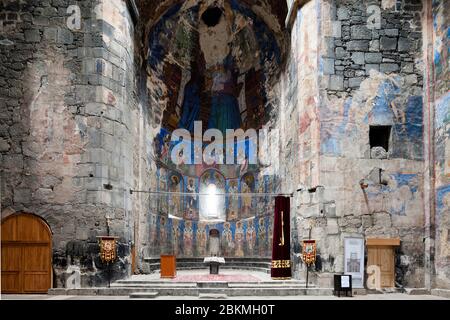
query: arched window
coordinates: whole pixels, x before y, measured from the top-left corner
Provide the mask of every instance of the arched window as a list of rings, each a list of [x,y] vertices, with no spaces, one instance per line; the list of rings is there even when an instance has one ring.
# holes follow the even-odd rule
[[[222,174],[215,170],[206,170],[200,178],[200,193],[202,194],[200,197],[200,220],[219,220],[224,221],[226,217],[225,208],[225,198],[224,194],[225,190],[225,180]]]

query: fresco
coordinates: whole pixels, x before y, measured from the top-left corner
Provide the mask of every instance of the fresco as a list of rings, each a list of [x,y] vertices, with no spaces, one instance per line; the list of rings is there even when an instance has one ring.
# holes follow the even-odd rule
[[[410,95],[406,89],[401,86],[402,80],[400,76],[390,77],[375,71],[371,77],[362,82],[361,87],[355,95],[346,99],[344,103],[334,105],[330,102],[320,110],[323,120],[321,124],[321,153],[325,155],[354,157],[363,155],[369,146],[368,125],[392,125],[392,145],[389,149],[390,158],[402,158],[416,160],[423,160],[423,100],[421,96]],[[362,131],[360,127],[366,127]]]
[[[441,257],[450,257],[450,237],[449,233],[450,229],[450,185],[446,185],[437,189],[437,198],[436,200],[437,204],[436,225],[439,226],[437,234],[437,241],[438,251]]]
[[[237,220],[238,216],[239,208],[239,196],[228,196],[226,199],[227,220],[229,221],[233,221]],[[229,179],[227,185],[227,192],[231,194],[239,192],[238,188],[239,180],[237,179]]]
[[[220,9],[217,24],[207,25],[202,16],[208,8],[204,3],[187,1],[170,8],[151,29],[149,35],[147,70],[151,76],[150,99],[155,104],[164,105],[161,125],[153,142],[154,158],[157,168],[157,191],[182,192],[187,195],[167,194],[158,195],[157,210],[150,213],[150,232],[151,252],[157,254],[158,250],[171,250],[181,256],[204,256],[207,252],[210,229],[219,230],[221,251],[226,256],[270,256],[270,226],[273,209],[273,197],[253,197],[250,192],[273,192],[277,187],[276,178],[271,176],[260,176],[259,164],[249,163],[249,151],[256,146],[250,141],[234,143],[234,157],[245,159],[242,163],[230,165],[217,163],[207,164],[203,160],[193,165],[197,152],[201,154],[207,144],[200,141],[171,141],[174,129],[184,129],[194,133],[194,121],[201,121],[203,131],[209,128],[219,129],[223,134],[228,129],[258,129],[267,122],[270,114],[271,102],[267,94],[272,88],[269,80],[279,69],[283,44],[274,34],[282,29],[273,29],[278,23],[273,21],[268,25],[268,17],[263,18],[252,11],[245,2],[232,0],[217,5]],[[217,217],[207,216],[208,200],[194,193],[204,193],[213,184],[217,193],[245,193],[241,196],[217,196]],[[176,156],[184,161],[176,165],[170,157],[174,147],[185,146]]]
[[[450,34],[450,28],[448,19],[448,12],[446,13],[447,8],[445,8],[445,1],[439,0],[432,0],[433,19],[434,39],[434,57],[433,55],[434,63],[434,69],[436,80],[436,96],[439,97],[448,93],[448,83],[450,76],[448,72],[449,64],[449,54],[450,48],[449,44]]]
[[[172,216],[182,217],[182,195],[173,194],[168,196],[169,210],[169,214],[174,215]],[[168,191],[173,192],[184,192],[184,180],[182,176],[178,173],[172,171],[170,172],[168,182],[169,186]]]
[[[408,214],[415,214],[420,207],[421,201],[421,196],[420,187],[422,183],[418,174],[393,173],[386,175],[385,184],[379,184],[370,182],[366,191],[369,205],[370,213],[377,212],[387,212],[392,215],[405,216]]]
[[[185,200],[184,219],[191,220],[198,220],[198,197],[195,193],[199,193],[198,186],[198,180],[194,177],[185,177],[185,182],[186,188],[185,192],[194,194],[195,195],[187,195],[185,196]]]
[[[450,33],[448,3],[442,0],[432,0],[434,42],[433,47],[434,51],[432,68],[434,72],[435,118],[435,164],[436,186],[436,258],[435,263],[437,276],[442,279],[444,284],[449,277],[450,237],[450,141],[450,100],[449,83],[450,79],[449,66],[449,45]]]
[[[155,222],[150,225],[150,238],[149,255],[159,255],[160,252],[173,253],[180,257],[202,257],[207,255],[208,245],[210,236],[209,234],[210,230],[215,229],[219,231],[220,239],[220,254],[226,257],[269,257],[271,256],[273,216],[269,216],[217,223],[210,223],[203,221],[198,221],[184,220],[177,218],[168,218],[158,215],[150,214],[149,220]]]
[[[242,195],[240,203],[240,213],[244,219],[254,215],[254,198],[250,195]],[[255,192],[255,188],[256,184],[255,181],[255,177],[250,173],[246,173],[241,179],[240,185],[241,187],[241,193],[251,193]]]

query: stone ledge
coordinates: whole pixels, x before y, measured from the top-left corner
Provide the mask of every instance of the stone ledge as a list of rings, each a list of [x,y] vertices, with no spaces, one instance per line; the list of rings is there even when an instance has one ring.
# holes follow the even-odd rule
[[[157,292],[132,292],[134,293],[130,293],[129,297],[131,298],[142,299],[151,299],[155,298],[160,294]]]
[[[430,294],[430,290],[425,288],[405,288],[405,293],[407,293],[409,295],[428,295]]]
[[[450,299],[450,290],[448,289],[432,289],[431,291],[431,295],[438,296]]]

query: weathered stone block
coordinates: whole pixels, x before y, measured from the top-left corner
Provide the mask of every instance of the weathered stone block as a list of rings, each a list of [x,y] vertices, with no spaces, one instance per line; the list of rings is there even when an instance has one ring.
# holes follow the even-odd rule
[[[361,215],[362,227],[365,228],[369,228],[373,226],[373,219],[371,215],[363,215],[362,217]]]
[[[49,19],[47,17],[41,16],[34,16],[33,19],[33,24],[40,26],[48,26],[49,24]]]
[[[368,75],[370,74],[370,70],[373,70],[380,71],[380,67],[379,64],[366,64],[365,67],[366,74]]]
[[[4,152],[9,151],[10,147],[9,143],[4,139],[2,138],[0,138],[0,152]]]
[[[323,60],[322,58],[323,74],[328,75],[334,74],[334,59],[326,58],[324,58]]]
[[[352,40],[347,43],[347,50],[352,51],[368,51],[369,45],[369,41],[367,40]]]
[[[381,64],[380,65],[380,72],[388,73],[395,72],[399,70],[399,68],[398,64],[390,63],[383,63]]]
[[[354,25],[352,26],[351,27],[351,38],[357,40],[365,40],[363,39],[371,40],[372,38],[372,32],[365,26],[367,25]]]
[[[411,42],[410,40],[406,38],[400,37],[398,41],[398,51],[401,52],[408,52],[411,48]]]
[[[398,29],[384,29],[384,31],[385,35],[389,37],[393,37],[398,36]]]
[[[14,190],[14,202],[19,203],[23,203],[25,204],[30,203],[31,199],[31,190],[26,188],[22,189],[17,188],[17,189]]]
[[[338,20],[349,20],[350,16],[350,14],[348,9],[344,7],[341,7],[337,9],[337,16]]]
[[[58,28],[57,37],[57,43],[64,44],[72,44],[73,42],[73,33],[68,29],[62,28]]]
[[[379,146],[377,147],[373,147],[370,152],[371,152],[371,158],[374,159],[386,159],[388,158],[388,154],[384,148]]]
[[[334,58],[335,57],[334,48],[334,38],[330,37],[325,37],[325,50],[324,57],[330,58]]]
[[[25,30],[25,34],[24,32],[25,37],[25,41],[28,42],[33,43],[40,42],[41,38],[39,31],[40,30]]]
[[[341,21],[332,21],[332,36],[336,38],[341,38],[342,34],[342,26]]]
[[[371,53],[365,53],[365,62],[370,64],[374,64],[381,63],[382,61],[382,54],[380,53],[373,53],[369,52]]]
[[[376,52],[380,50],[380,41],[378,40],[373,40],[371,41],[370,42],[369,51]]]
[[[336,59],[346,59],[344,58],[348,57],[348,52],[342,47],[337,47],[335,51],[336,57]]]
[[[373,221],[375,226],[382,227],[391,227],[392,225],[391,217],[389,213],[381,212],[377,212],[373,214]]]
[[[352,55],[352,60],[355,64],[359,64],[360,65],[364,64],[365,60],[364,52],[353,52]]]
[[[361,83],[364,79],[364,77],[353,77],[355,78],[350,78],[349,81],[349,87],[354,88],[355,88],[359,87]]]
[[[45,28],[44,31],[43,36],[44,34],[44,39],[50,41],[56,41],[57,35],[57,28]]]
[[[381,49],[382,50],[396,50],[397,48],[397,38],[385,37],[381,37],[380,41]]]
[[[339,234],[339,227],[337,222],[337,218],[328,218],[327,221],[327,234]]]
[[[412,74],[405,76],[404,81],[405,79],[405,84],[409,86],[417,84],[418,80],[417,75],[413,74]]]
[[[336,75],[331,75],[329,79],[329,83],[328,88],[331,90],[338,91],[342,91],[344,88],[344,79],[342,76]]]
[[[410,73],[414,72],[414,64],[412,63],[408,63],[406,62],[401,64],[401,71],[405,73]]]

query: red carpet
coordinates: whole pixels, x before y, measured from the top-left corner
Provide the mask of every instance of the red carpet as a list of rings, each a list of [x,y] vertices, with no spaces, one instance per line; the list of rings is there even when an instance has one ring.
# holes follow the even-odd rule
[[[252,275],[214,275],[206,274],[202,275],[200,274],[198,275],[179,275],[172,281],[179,282],[196,282],[209,281],[214,282],[218,281],[233,282],[258,282],[262,280]]]

